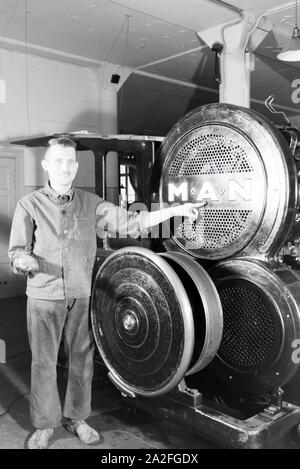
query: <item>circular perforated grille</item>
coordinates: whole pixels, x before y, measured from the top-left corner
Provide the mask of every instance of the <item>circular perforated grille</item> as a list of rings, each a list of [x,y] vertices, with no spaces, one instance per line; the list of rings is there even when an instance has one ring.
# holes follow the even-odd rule
[[[252,165],[244,148],[234,140],[223,135],[213,134],[208,134],[194,138],[181,148],[170,166],[169,171],[170,176],[196,176],[200,174],[211,174],[242,173],[254,171]]]
[[[165,162],[162,173],[160,195],[161,202],[198,202],[206,199],[207,205],[200,212],[198,219],[193,223],[186,220],[177,220],[172,233],[174,241],[183,249],[199,257],[218,259],[227,257],[236,253],[243,249],[254,236],[258,229],[264,210],[266,199],[266,182],[264,168],[261,158],[255,147],[248,139],[236,129],[219,124],[208,124],[193,129],[184,135],[176,142]],[[170,187],[174,194],[170,199]]]
[[[280,324],[278,321],[278,315],[274,306],[264,293],[251,283],[243,280],[233,282],[228,281],[217,288],[220,296],[223,309],[224,319],[224,326],[222,342],[218,353],[219,357],[228,365],[241,370],[251,370],[262,366],[266,366],[272,362],[280,346],[280,341],[278,341],[278,336],[280,332]]]
[[[193,245],[197,248],[202,248],[210,250],[219,249],[228,245],[239,239],[240,233],[244,230],[247,225],[252,212],[251,210],[206,210],[204,216],[204,209],[199,213],[203,220],[201,223],[193,223],[188,219],[178,226],[176,233],[176,238],[183,238]]]

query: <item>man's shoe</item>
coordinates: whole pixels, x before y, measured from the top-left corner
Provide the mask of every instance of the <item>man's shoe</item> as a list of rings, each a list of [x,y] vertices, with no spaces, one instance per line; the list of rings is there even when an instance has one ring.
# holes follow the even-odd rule
[[[97,432],[96,430],[91,427],[83,420],[79,421],[71,420],[67,425],[67,429],[71,432],[76,435],[82,444],[87,445],[97,445],[103,443],[104,439],[102,435]]]
[[[48,448],[49,440],[53,434],[54,430],[53,428],[49,428],[47,429],[40,429],[36,430],[30,438],[27,443],[27,448],[30,449],[46,449]]]

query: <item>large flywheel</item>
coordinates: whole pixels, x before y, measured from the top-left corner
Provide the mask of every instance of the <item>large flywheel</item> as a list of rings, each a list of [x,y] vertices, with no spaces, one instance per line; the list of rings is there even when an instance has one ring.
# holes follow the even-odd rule
[[[125,248],[117,251],[108,258],[101,267],[95,280],[93,296],[92,321],[96,340],[100,353],[114,380],[120,383],[128,391],[142,395],[154,395],[167,392],[176,386],[183,378],[191,360],[194,346],[194,328],[192,310],[185,290],[179,278],[166,261],[152,252],[142,248]]]
[[[196,261],[186,254],[174,252],[170,252],[161,254],[167,261],[178,275],[184,286],[189,298],[193,313],[195,336],[195,342],[192,361],[186,375],[194,374],[205,368],[209,364],[216,354],[221,342],[223,330],[223,313],[220,298],[216,288],[212,280],[205,270]]]
[[[144,248],[131,247],[118,250],[108,257],[99,270],[94,283],[92,302],[92,324],[96,342],[103,360],[109,370],[109,376],[116,385],[126,393],[147,396],[153,396],[167,393],[176,387],[188,372],[194,373],[208,364],[214,357],[220,344],[222,332],[222,311],[218,293],[208,275],[197,262],[182,254],[171,253],[160,256]],[[212,321],[210,325],[209,314],[212,310]],[[207,301],[206,292],[212,297]]]

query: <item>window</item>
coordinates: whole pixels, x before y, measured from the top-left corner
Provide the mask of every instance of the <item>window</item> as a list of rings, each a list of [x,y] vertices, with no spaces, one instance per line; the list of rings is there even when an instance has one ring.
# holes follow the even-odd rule
[[[127,209],[129,205],[136,201],[136,196],[135,191],[130,180],[130,172],[132,173],[135,169],[135,157],[131,155],[126,155],[119,158],[120,164],[120,177],[119,182],[121,202],[121,206]]]

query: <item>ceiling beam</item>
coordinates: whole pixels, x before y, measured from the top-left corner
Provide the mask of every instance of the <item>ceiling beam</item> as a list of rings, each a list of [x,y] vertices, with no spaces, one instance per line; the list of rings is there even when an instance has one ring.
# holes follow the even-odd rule
[[[89,67],[97,67],[103,63],[102,61],[92,59],[64,52],[63,51],[36,45],[37,44],[28,43],[21,41],[4,37],[0,37],[0,47],[4,49],[16,51],[26,53],[38,55],[43,57],[71,63]]]
[[[191,88],[202,90],[209,92],[218,93],[218,90],[214,90],[213,88],[206,87],[192,83],[181,80],[175,79],[161,75],[156,74],[148,72],[138,69],[133,69],[133,73],[139,75],[163,81],[177,85],[179,85]]]
[[[198,52],[207,47],[206,45],[202,45],[195,48],[166,57],[140,66],[135,69],[140,70],[141,70],[145,68],[172,60],[182,56],[187,55],[194,52]]]

